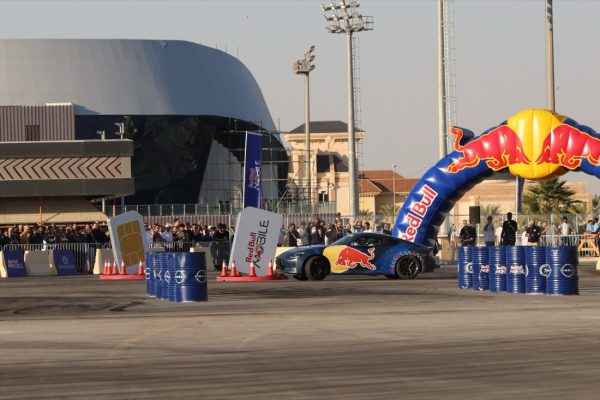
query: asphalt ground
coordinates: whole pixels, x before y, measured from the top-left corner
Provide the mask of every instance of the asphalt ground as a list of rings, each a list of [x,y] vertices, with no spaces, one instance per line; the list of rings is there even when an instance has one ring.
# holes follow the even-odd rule
[[[208,302],[177,304],[146,297],[144,281],[103,281],[91,276],[11,279],[0,281],[0,399],[184,399],[584,399],[600,398],[600,274],[590,267],[580,269],[580,296],[533,296],[469,291],[456,289],[455,266],[408,281],[394,281],[383,278],[329,278],[321,282],[286,281],[241,283],[217,283],[210,274]]]

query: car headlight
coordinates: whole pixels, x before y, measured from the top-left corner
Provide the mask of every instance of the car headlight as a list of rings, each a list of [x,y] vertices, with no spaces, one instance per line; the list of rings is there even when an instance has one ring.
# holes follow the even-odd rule
[[[291,260],[294,260],[303,257],[306,253],[304,252],[297,252],[289,256],[290,261]]]

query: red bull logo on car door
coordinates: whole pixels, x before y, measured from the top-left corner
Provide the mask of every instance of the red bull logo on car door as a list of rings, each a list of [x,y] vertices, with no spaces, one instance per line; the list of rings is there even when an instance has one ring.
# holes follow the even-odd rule
[[[394,236],[416,243],[433,246],[439,229],[447,214],[464,192],[495,172],[506,169],[513,175],[530,180],[552,179],[571,170],[578,170],[600,177],[600,143],[600,135],[588,127],[581,125],[569,118],[544,109],[527,109],[516,114],[500,124],[475,137],[471,131],[453,126],[450,133],[455,136],[454,145],[455,151],[442,159],[426,172],[407,197],[398,215],[393,231]]]
[[[375,257],[375,249],[372,247],[368,248],[366,252],[344,245],[337,245],[333,246],[329,246],[325,248],[323,254],[329,261],[332,273],[342,273],[358,267],[362,267],[373,271],[376,270],[376,266],[372,261]]]

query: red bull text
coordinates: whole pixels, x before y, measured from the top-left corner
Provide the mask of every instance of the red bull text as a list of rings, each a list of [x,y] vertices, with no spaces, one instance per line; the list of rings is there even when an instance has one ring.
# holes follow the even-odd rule
[[[427,213],[431,205],[438,195],[438,192],[425,184],[422,189],[423,195],[420,201],[413,204],[407,214],[408,221],[408,227],[405,233],[401,234],[400,238],[409,241],[413,242],[424,217]]]

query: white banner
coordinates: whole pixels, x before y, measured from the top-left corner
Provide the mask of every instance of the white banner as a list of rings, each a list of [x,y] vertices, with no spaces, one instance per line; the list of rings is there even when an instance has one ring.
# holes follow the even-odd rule
[[[250,262],[254,262],[255,269],[257,276],[266,276],[267,274],[269,261],[274,261],[279,235],[283,219],[281,215],[252,207],[246,207],[238,216],[233,244],[229,262],[229,267],[235,259],[236,269],[242,273],[249,274]]]
[[[119,269],[121,265],[121,261],[125,262],[126,269],[128,274],[137,273],[139,261],[145,261],[145,251],[149,245],[146,241],[146,236],[144,233],[144,226],[143,217],[138,213],[134,211],[130,211],[108,219],[107,223],[109,230],[113,254],[114,258],[117,262]]]

